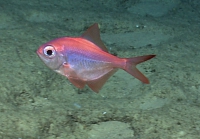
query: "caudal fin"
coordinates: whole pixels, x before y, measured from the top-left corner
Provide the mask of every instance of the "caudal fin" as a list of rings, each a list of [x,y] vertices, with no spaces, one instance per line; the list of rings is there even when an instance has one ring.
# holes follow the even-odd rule
[[[127,60],[126,62],[126,66],[124,70],[128,72],[130,74],[144,83],[148,84],[149,82],[148,78],[143,75],[136,67],[137,64],[141,63],[150,59],[156,56],[154,55],[145,55],[147,56],[142,56],[129,58],[125,59]]]

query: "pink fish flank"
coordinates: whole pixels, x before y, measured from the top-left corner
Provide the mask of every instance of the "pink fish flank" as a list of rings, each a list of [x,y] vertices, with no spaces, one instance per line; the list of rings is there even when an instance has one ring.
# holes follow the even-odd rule
[[[71,83],[81,90],[87,84],[94,92],[98,92],[109,78],[119,69],[123,69],[130,74],[144,83],[148,84],[149,80],[136,68],[136,65],[140,63],[150,59],[156,55],[149,55],[127,58],[120,58],[113,55],[108,52],[105,46],[100,38],[100,33],[99,28],[97,23],[95,23],[84,33],[79,37],[64,37],[52,40],[40,46],[37,52],[38,55],[45,64],[51,69],[67,77]]]

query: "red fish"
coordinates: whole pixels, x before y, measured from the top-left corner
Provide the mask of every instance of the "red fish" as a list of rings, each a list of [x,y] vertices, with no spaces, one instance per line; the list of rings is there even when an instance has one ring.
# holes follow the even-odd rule
[[[109,78],[119,69],[123,69],[130,74],[144,83],[148,84],[149,80],[136,68],[136,65],[140,63],[150,59],[156,55],[148,55],[136,57],[126,58],[120,58],[113,55],[108,52],[105,46],[100,38],[100,33],[99,28],[97,23],[95,23],[84,33],[79,37],[64,37],[52,40],[44,44],[37,49],[37,54],[46,65],[53,70],[67,77],[71,83],[81,90],[87,84],[94,92],[98,92]]]

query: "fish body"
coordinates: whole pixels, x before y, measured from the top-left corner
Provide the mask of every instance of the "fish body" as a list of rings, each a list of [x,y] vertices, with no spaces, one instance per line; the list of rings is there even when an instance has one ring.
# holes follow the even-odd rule
[[[47,66],[53,70],[67,77],[71,83],[75,85],[78,88],[82,89],[87,84],[93,91],[98,92],[109,78],[111,76],[119,69],[123,69],[129,73],[133,76],[145,83],[149,83],[148,79],[138,70],[137,71],[136,65],[140,63],[150,59],[156,55],[150,55],[128,58],[120,58],[109,53],[100,38],[99,28],[97,23],[93,24],[82,36],[78,37],[64,37],[55,39],[40,46],[37,52],[38,55]]]

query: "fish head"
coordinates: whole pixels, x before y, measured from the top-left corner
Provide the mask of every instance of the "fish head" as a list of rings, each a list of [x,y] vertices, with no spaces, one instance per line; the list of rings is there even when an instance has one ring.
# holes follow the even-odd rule
[[[62,47],[61,48],[58,46],[54,44],[50,43],[47,43],[39,47],[39,50],[38,48],[37,53],[40,58],[50,69],[54,70],[58,70],[63,64],[64,62],[65,64],[65,59],[63,54]]]

